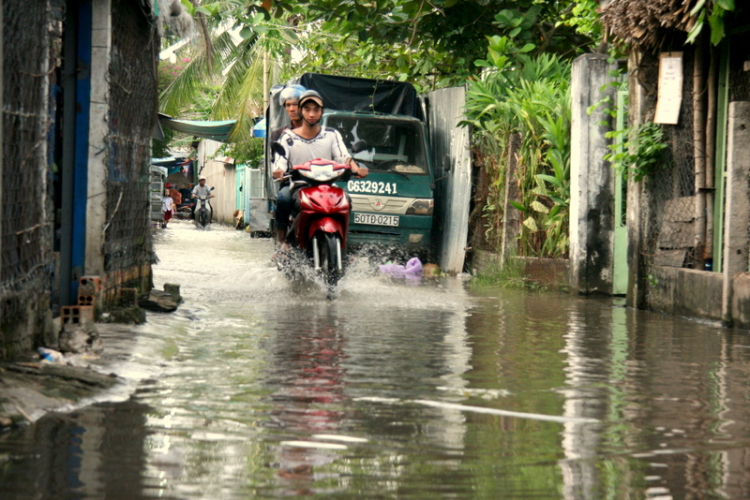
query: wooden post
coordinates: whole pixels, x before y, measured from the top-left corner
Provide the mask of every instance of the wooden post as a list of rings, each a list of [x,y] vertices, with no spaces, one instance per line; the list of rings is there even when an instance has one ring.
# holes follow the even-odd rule
[[[709,52],[710,58],[707,88],[707,99],[708,105],[706,121],[705,183],[706,193],[706,223],[704,259],[713,259],[714,253],[713,243],[714,221],[714,200],[715,176],[716,134],[717,98],[718,63],[719,51],[712,47]]]
[[[694,245],[695,251],[695,259],[700,270],[703,266],[706,236],[706,198],[705,194],[706,180],[706,112],[705,91],[706,79],[703,69],[705,48],[705,36],[701,35],[695,46],[695,51],[693,71],[693,110],[694,176],[695,205],[694,209],[695,225]]]
[[[511,201],[520,202],[520,195],[516,175],[518,163],[518,154],[521,148],[522,139],[520,134],[516,133],[509,136],[508,147],[508,157],[507,168],[505,178],[505,187],[503,213],[503,225],[501,243],[501,266],[503,266],[508,258],[516,257],[517,251],[517,238],[519,234],[521,221],[521,214],[519,210],[511,204]]]

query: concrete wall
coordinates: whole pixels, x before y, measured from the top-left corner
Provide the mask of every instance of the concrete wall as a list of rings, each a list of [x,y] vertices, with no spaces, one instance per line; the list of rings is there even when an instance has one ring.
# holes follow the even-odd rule
[[[87,221],[85,260],[85,276],[104,276],[104,254],[102,250],[104,243],[104,229],[106,222],[107,190],[106,183],[108,172],[106,161],[107,156],[102,151],[106,144],[106,138],[109,133],[109,87],[108,76],[112,41],[111,0],[100,0],[92,4],[91,90],[90,101],[88,141],[88,167],[86,215]]]
[[[734,275],[731,282],[732,288],[731,303],[730,301],[732,323],[736,327],[750,329],[750,272],[742,272]]]
[[[723,281],[721,273],[716,273],[680,268],[660,266],[652,266],[649,278],[649,290],[648,299],[649,309],[659,312],[671,314],[715,320],[721,320],[722,314],[722,293]]]
[[[0,24],[11,43],[5,45],[0,40],[0,94],[4,100],[0,125],[0,143],[3,153],[0,159],[0,282],[0,360],[25,356],[37,345],[58,340],[53,329],[49,284],[54,265],[52,225],[49,221],[49,173],[47,166],[49,151],[47,137],[51,129],[49,91],[53,77],[52,64],[60,57],[61,33],[57,19],[51,19],[60,11],[48,3],[13,1],[0,5]],[[47,47],[46,52],[29,51],[30,46]]]
[[[747,280],[739,277],[738,288],[739,296],[735,302],[733,298],[735,287],[735,276],[748,272],[748,257],[750,253],[750,156],[746,153],[750,148],[750,102],[734,102],[729,104],[727,135],[727,153],[723,267],[722,272],[724,282],[723,293],[723,319],[726,324],[732,324],[735,313],[743,319],[739,321],[745,325],[745,288]]]
[[[465,89],[461,86],[436,90],[428,94],[430,105],[428,109],[430,127],[429,131],[436,178],[443,178],[437,184],[437,189],[435,193],[436,224],[440,225],[440,240],[437,244],[437,259],[442,270],[451,273],[459,273],[463,271],[467,243],[471,193],[471,174],[470,127],[457,126],[464,118]]]
[[[611,120],[600,105],[592,114],[588,113],[589,108],[608,96],[614,100],[615,88],[611,86],[601,89],[613,79],[608,73],[618,68],[615,63],[609,63],[606,55],[586,54],[574,60],[572,70],[571,179],[570,244],[570,265],[571,289],[582,294],[600,293],[611,294],[613,290],[614,252],[614,198],[615,178],[613,169],[603,158],[609,152],[605,135],[611,128],[601,124]]]

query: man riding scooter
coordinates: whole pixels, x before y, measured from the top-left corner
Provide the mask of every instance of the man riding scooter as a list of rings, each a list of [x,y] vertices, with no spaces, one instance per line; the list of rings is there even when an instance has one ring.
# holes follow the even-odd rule
[[[194,209],[193,216],[197,223],[205,226],[212,221],[212,208],[209,199],[214,197],[213,189],[206,184],[206,176],[199,176],[199,184],[194,187],[192,191],[192,198],[197,199]],[[206,216],[204,221],[201,221],[199,217],[199,211],[204,209],[202,201],[205,201]]]
[[[324,108],[323,100],[319,93],[313,90],[308,90],[300,96],[299,107],[302,118],[301,126],[284,131],[279,138],[278,142],[283,148],[285,152],[284,156],[277,155],[274,161],[273,174],[273,179],[281,179],[287,171],[289,166],[296,165],[319,158],[331,159],[339,163],[350,165],[352,173],[356,178],[363,178],[367,176],[368,168],[358,166],[349,153],[339,132],[331,128],[323,128],[319,123],[322,117]],[[292,209],[292,194],[288,183],[280,189],[277,196],[275,221],[276,225],[278,242],[284,252],[286,234]]]

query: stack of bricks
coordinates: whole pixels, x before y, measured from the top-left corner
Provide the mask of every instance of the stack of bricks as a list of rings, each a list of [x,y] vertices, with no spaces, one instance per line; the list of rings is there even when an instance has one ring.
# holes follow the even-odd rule
[[[85,322],[94,322],[95,318],[95,307],[102,290],[101,278],[94,276],[83,276],[79,281],[77,305],[71,306],[63,306],[61,309],[61,315],[62,325],[78,325]]]

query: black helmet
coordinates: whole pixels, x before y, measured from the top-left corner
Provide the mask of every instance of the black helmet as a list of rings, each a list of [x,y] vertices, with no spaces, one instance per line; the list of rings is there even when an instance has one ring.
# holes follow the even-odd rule
[[[306,101],[311,101],[317,103],[320,107],[324,107],[323,99],[317,91],[313,90],[307,90],[300,96],[299,101],[299,107],[302,108]]]

